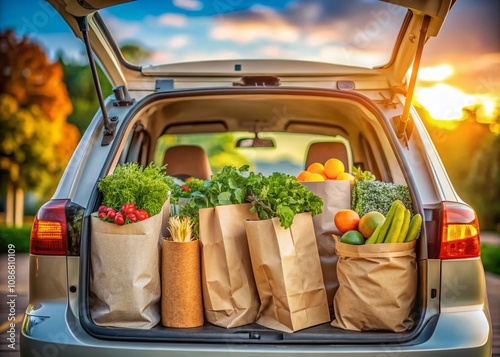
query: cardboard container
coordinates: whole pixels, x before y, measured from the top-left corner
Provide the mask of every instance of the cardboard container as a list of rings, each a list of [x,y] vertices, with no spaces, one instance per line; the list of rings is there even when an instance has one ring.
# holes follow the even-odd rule
[[[162,284],[161,307],[161,320],[163,325],[167,327],[178,328],[189,328],[202,326],[204,322],[203,313],[201,282],[200,257],[200,248],[198,240],[186,242],[176,242],[163,239],[162,246],[162,261],[161,280]]]
[[[342,209],[351,209],[351,190],[352,186],[350,182],[345,180],[317,182],[303,182],[304,185],[312,192],[322,198],[323,202],[322,213],[316,215],[312,217],[317,243],[326,291],[331,314],[333,312],[333,300],[339,285],[337,275],[336,265],[338,260],[335,250],[335,242],[332,238],[332,234],[340,234],[334,223],[334,217],[337,212]]]
[[[397,332],[405,331],[413,327],[414,322],[411,313],[417,293],[417,273],[415,247],[416,241],[405,243],[389,243],[362,245],[350,245],[338,241],[338,237],[334,236],[336,243],[336,249],[339,259],[337,266],[337,273],[339,280],[339,287],[335,295],[334,302],[335,318],[332,322],[332,326],[344,329],[357,331],[378,330]]]
[[[229,328],[236,327],[255,322],[260,304],[253,274],[244,223],[245,219],[259,219],[256,214],[250,212],[251,204],[235,204],[203,209],[199,210],[200,222],[200,233],[202,272],[202,283],[205,317],[208,322],[221,327]]]
[[[288,230],[281,227],[278,218],[266,220],[250,220],[245,223],[253,270],[261,304],[256,323],[266,327],[286,332],[292,332],[330,321],[330,315],[313,225],[310,213],[302,213],[295,216],[292,226]]]

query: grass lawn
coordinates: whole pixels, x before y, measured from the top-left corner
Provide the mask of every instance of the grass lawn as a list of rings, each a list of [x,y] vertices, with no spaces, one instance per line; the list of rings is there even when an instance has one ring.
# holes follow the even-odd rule
[[[495,245],[481,244],[481,257],[483,264],[485,270],[495,274],[500,275],[500,245]]]
[[[29,253],[29,242],[32,225],[25,225],[21,228],[7,227],[4,225],[0,225],[0,254],[6,253],[8,250],[8,245],[12,243],[15,247],[16,253]]]

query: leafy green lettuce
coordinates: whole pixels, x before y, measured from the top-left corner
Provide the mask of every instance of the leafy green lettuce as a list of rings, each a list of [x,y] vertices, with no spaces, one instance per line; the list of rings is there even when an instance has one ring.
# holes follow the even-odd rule
[[[261,174],[255,174],[251,173],[248,179],[248,187],[249,193],[247,200],[253,204],[252,212],[256,212],[260,219],[269,219],[274,217],[278,217],[283,228],[289,228],[292,224],[296,214],[304,212],[311,212],[312,216],[322,212],[323,202],[321,198],[310,191],[293,176],[275,172],[270,176],[267,177]]]

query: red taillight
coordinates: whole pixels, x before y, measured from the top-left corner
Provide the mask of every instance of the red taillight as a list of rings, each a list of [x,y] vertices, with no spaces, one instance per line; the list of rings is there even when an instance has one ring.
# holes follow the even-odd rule
[[[480,237],[479,223],[475,211],[469,206],[461,203],[453,202],[444,202],[443,207],[441,221],[441,241],[439,259],[452,259],[480,257],[480,246],[479,235]]]
[[[66,218],[66,208],[67,200],[51,200],[40,208],[34,221],[30,241],[30,253],[38,255],[67,255],[68,247],[67,225]]]

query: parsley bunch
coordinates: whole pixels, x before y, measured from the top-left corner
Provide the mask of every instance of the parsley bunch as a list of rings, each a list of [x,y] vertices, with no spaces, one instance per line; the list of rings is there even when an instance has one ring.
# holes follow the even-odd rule
[[[98,187],[103,194],[103,205],[119,210],[123,204],[132,203],[139,209],[144,209],[152,216],[160,213],[161,209],[167,198],[170,190],[169,181],[164,171],[164,167],[160,167],[152,163],[144,168],[136,162],[117,165],[113,173],[105,177],[99,182]]]
[[[237,169],[231,166],[225,166],[220,173],[214,174],[210,179],[203,182],[195,181],[192,184],[192,190],[189,202],[181,207],[179,214],[181,216],[186,216],[190,217],[193,224],[193,235],[199,238],[199,209],[232,204],[239,204],[244,203],[247,193],[247,178],[248,164]]]
[[[276,172],[267,177],[261,174],[250,174],[248,181],[248,189],[249,193],[247,197],[248,201],[252,203],[252,212],[256,212],[260,219],[269,219],[274,217],[278,217],[283,228],[289,228],[292,224],[296,214],[304,212],[310,212],[313,216],[322,212],[323,201],[320,197],[308,190],[306,186],[297,181],[296,177]]]

